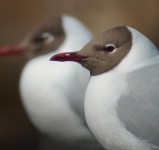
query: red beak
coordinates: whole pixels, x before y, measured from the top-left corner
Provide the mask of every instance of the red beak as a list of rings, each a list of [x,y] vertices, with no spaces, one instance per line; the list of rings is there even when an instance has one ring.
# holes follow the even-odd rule
[[[83,59],[88,57],[82,56],[77,54],[77,52],[66,52],[64,53],[60,53],[55,55],[50,58],[51,61],[62,61],[60,62],[68,61],[72,61],[79,62],[83,60]]]
[[[0,48],[0,56],[5,56],[14,55],[18,55],[24,52],[26,49],[22,48],[23,47],[14,46],[10,46],[8,47],[4,47]]]

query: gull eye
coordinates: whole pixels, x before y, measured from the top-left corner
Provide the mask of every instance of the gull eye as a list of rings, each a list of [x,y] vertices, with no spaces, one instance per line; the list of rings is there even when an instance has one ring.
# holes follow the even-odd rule
[[[113,44],[107,44],[104,48],[104,50],[110,53],[115,51],[116,50],[116,46]]]
[[[50,33],[49,32],[45,32],[44,34],[43,32],[41,36],[44,40],[44,42],[49,43],[53,41],[54,40],[54,36]]]
[[[45,32],[43,33],[39,36],[33,39],[33,42],[38,43],[45,42],[46,43],[50,43],[54,40],[54,36],[50,33],[49,32]]]

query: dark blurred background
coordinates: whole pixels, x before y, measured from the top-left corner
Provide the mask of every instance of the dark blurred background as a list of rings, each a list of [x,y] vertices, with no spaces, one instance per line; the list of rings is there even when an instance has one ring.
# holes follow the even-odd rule
[[[159,0],[89,0],[34,0],[30,1],[26,0],[0,0],[0,46],[4,46],[8,44],[15,44],[19,42],[44,19],[54,15],[67,14],[76,17],[84,23],[91,31],[95,36],[106,29],[116,26],[121,25],[128,25],[136,28],[142,32],[146,35],[159,47],[159,10],[158,8],[159,4]],[[0,149],[3,150],[13,149],[18,150],[22,150],[29,149],[28,144],[35,145],[35,148],[38,140],[38,132],[32,125],[29,121],[22,106],[20,99],[18,85],[19,81],[19,77],[22,69],[25,62],[22,57],[17,57],[14,56],[6,58],[0,58]]]

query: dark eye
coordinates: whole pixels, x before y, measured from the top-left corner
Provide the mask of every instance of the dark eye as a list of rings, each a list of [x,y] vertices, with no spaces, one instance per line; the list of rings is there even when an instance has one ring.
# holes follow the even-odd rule
[[[44,41],[45,39],[40,36],[35,38],[32,40],[34,43],[40,43]]]
[[[104,48],[104,50],[110,53],[111,52],[115,51],[116,50],[116,46],[113,44],[107,44]]]

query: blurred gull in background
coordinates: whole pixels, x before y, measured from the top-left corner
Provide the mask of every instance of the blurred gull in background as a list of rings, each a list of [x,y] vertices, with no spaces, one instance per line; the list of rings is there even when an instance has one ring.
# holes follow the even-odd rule
[[[67,149],[86,150],[102,149],[98,142],[94,138],[87,127],[84,114],[84,95],[85,91],[89,78],[89,72],[78,64],[68,63],[62,64],[57,62],[53,63],[49,62],[49,58],[54,54],[58,52],[63,52],[64,50],[68,50],[72,49],[76,50],[81,48],[81,47],[92,39],[92,35],[78,20],[74,18],[69,16],[63,15],[62,17],[58,17],[47,23],[42,26],[32,34],[25,38],[19,45],[15,46],[4,47],[0,49],[0,55],[3,56],[24,54],[29,60],[22,72],[20,80],[20,92],[23,104],[32,122],[41,132],[49,137],[52,141],[56,141],[62,148]]]

